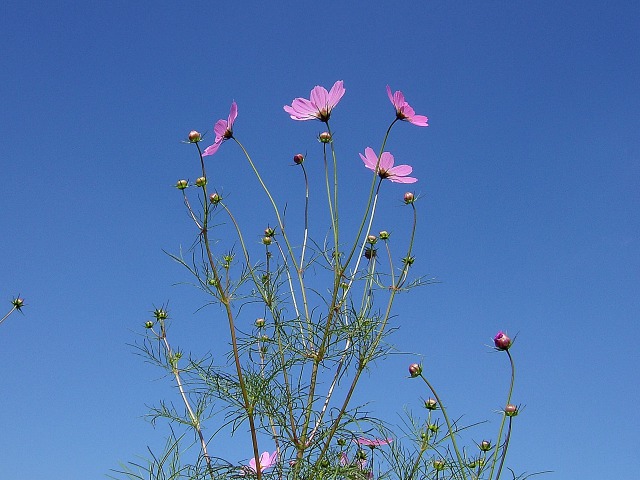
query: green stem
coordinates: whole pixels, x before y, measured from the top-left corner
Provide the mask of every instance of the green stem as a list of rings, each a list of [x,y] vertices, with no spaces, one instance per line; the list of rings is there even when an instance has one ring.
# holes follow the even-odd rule
[[[498,460],[498,452],[500,449],[502,434],[507,417],[506,412],[503,411],[503,417],[500,425],[496,443],[496,449],[494,454],[489,477],[489,480],[493,478],[494,470]],[[515,381],[515,366],[513,358],[511,355],[509,350],[505,350],[507,354],[510,363],[511,373],[510,383],[506,403],[505,405],[510,405]],[[507,444],[502,449],[502,454],[500,455],[502,458],[501,464],[503,463],[506,455],[506,450]],[[500,470],[497,473],[495,480],[499,480]]]
[[[464,479],[466,479],[465,468],[465,464],[463,459],[457,446],[457,443],[455,439],[455,431],[447,413],[445,406],[442,402],[436,391],[432,385],[421,372],[419,375],[427,385],[430,390],[433,394],[440,407],[444,417],[456,456],[458,463]]]

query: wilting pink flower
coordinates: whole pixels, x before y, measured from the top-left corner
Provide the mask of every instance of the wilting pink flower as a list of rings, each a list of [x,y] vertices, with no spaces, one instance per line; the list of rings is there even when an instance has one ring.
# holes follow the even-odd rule
[[[394,158],[392,154],[388,152],[383,152],[378,163],[378,158],[372,148],[368,147],[365,150],[365,155],[360,154],[361,158],[368,169],[375,171],[377,165],[377,172],[380,177],[384,179],[388,179],[393,182],[400,183],[413,183],[418,182],[416,178],[407,176],[412,172],[412,167],[408,165],[399,165],[394,167]]]
[[[400,90],[392,94],[390,86],[387,85],[387,92],[389,98],[396,110],[397,119],[407,121],[418,126],[428,126],[428,117],[421,115],[416,115],[414,109],[406,102],[403,94]]]
[[[233,136],[233,126],[238,114],[236,101],[234,101],[231,106],[229,115],[227,120],[222,119],[218,120],[214,126],[215,139],[214,143],[205,149],[202,155],[205,156],[215,154],[222,143]]]
[[[346,91],[343,86],[343,81],[335,81],[335,83],[329,92],[322,86],[316,86],[311,91],[309,100],[302,98],[295,98],[290,106],[288,105],[284,106],[284,110],[288,113],[292,119],[301,121],[317,119],[326,122],[329,120],[332,109],[336,106]]]
[[[387,445],[393,442],[393,438],[379,439],[372,439],[374,440],[363,438],[359,438],[356,440],[359,445],[363,446],[367,446],[371,448],[374,448],[380,446]]]
[[[263,452],[260,458],[260,468],[261,472],[268,468],[269,468],[275,464],[277,460],[277,451],[274,451],[271,455],[267,452]],[[251,458],[249,462],[248,469],[256,474],[257,471],[255,458]]]
[[[494,341],[495,347],[499,350],[507,350],[511,347],[512,343],[512,340],[503,332],[501,331],[497,333],[498,334],[494,337]]]

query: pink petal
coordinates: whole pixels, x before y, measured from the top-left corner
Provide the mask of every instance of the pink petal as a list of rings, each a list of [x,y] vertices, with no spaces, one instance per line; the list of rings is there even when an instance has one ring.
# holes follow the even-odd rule
[[[329,108],[331,109],[336,106],[346,91],[343,86],[343,81],[341,80],[335,82],[329,93],[328,104]]]
[[[214,132],[216,135],[216,142],[221,138],[222,138],[227,130],[228,124],[227,120],[221,120],[218,120],[214,126]]]
[[[228,128],[231,129],[235,120],[236,120],[238,112],[236,102],[234,101],[231,106],[229,115],[228,120]]]
[[[392,154],[388,152],[383,152],[380,158],[379,168],[382,170],[388,171],[393,167],[394,163],[394,158]]]
[[[427,127],[428,125],[428,118],[427,116],[419,115],[414,115],[409,119],[410,123],[411,123],[417,126],[422,126]]]
[[[386,88],[388,97],[392,104],[394,104],[394,108],[395,106],[394,100],[391,89],[389,85],[387,85]]]
[[[375,168],[378,163],[378,159],[375,153],[371,147],[367,147],[365,150],[365,155],[360,154],[361,159],[362,159],[365,164],[366,167],[372,170],[375,170]]]
[[[328,104],[328,92],[324,87],[320,86],[316,86],[311,92],[310,99],[312,104],[316,107],[316,111],[321,111],[326,109]]]
[[[408,165],[399,165],[394,167],[387,170],[387,172],[391,175],[402,176],[406,176],[412,173],[412,167]]]
[[[220,141],[216,141],[216,142],[205,149],[202,154],[204,156],[212,155],[216,153],[220,146],[222,142]]]
[[[387,179],[395,183],[400,183],[405,184],[414,183],[418,181],[418,179],[413,177],[403,176],[395,176],[393,175],[386,178],[389,178]]]

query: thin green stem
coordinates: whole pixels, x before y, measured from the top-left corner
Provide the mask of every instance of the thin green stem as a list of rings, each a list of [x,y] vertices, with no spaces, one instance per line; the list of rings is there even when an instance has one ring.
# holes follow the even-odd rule
[[[491,480],[498,460],[498,453],[501,448],[501,440],[504,427],[507,418],[507,414],[503,410],[503,417],[500,425],[496,443],[496,450],[495,450],[491,467],[489,478]],[[506,402],[505,406],[511,403],[511,401],[515,380],[515,364],[512,356],[509,350],[505,350],[509,359],[511,372],[510,383]],[[502,458],[501,464],[503,463],[506,456],[507,444],[502,449],[502,454],[500,455]],[[500,470],[498,470],[495,480],[499,480]]]
[[[457,446],[457,443],[455,439],[455,431],[447,413],[445,405],[442,402],[435,389],[427,379],[421,372],[419,375],[427,385],[430,390],[433,394],[441,410],[446,423],[451,441],[455,451],[459,467],[464,479],[466,479],[465,468],[465,464],[461,454]]]

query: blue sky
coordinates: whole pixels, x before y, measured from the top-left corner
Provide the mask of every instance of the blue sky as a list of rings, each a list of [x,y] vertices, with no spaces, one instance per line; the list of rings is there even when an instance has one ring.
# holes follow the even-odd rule
[[[135,354],[132,348],[152,307],[168,301],[176,320],[176,341],[199,352],[211,349],[221,333],[214,310],[195,311],[207,300],[183,284],[189,277],[163,253],[191,245],[194,233],[173,185],[178,178],[197,176],[192,148],[179,143],[192,128],[210,132],[234,99],[240,108],[235,133],[248,147],[281,199],[293,197],[291,156],[298,151],[317,151],[318,124],[292,122],[281,108],[295,97],[306,96],[314,85],[344,80],[347,93],[331,117],[345,171],[345,206],[368,177],[356,153],[378,145],[393,114],[384,86],[402,90],[418,113],[430,116],[428,129],[399,124],[387,146],[399,162],[413,164],[421,200],[416,272],[436,277],[441,282],[399,299],[397,311],[400,330],[392,339],[402,352],[418,352],[453,412],[473,422],[489,417],[494,427],[507,381],[505,360],[487,347],[497,329],[519,334],[514,349],[519,374],[514,400],[527,406],[517,420],[509,464],[517,471],[553,470],[552,478],[632,478],[640,466],[636,449],[640,417],[637,411],[640,254],[640,114],[639,4],[633,1],[441,2],[277,2],[37,2],[4,2],[0,10],[0,137],[2,254],[0,258],[0,298],[9,310],[11,297],[19,292],[26,300],[25,315],[16,315],[0,326],[0,354],[2,361],[0,460],[1,478],[60,480],[98,478],[163,440],[143,418],[148,404],[175,394],[167,380]],[[370,376],[363,395],[386,413],[419,404],[422,388],[406,379],[406,366],[417,357],[405,354],[387,359]],[[273,219],[243,205],[245,199],[263,202],[237,149],[226,144],[214,158],[217,185],[233,198],[248,222]],[[391,185],[383,194],[390,219],[400,214],[401,186]],[[246,458],[248,453],[221,449],[232,458]]]

